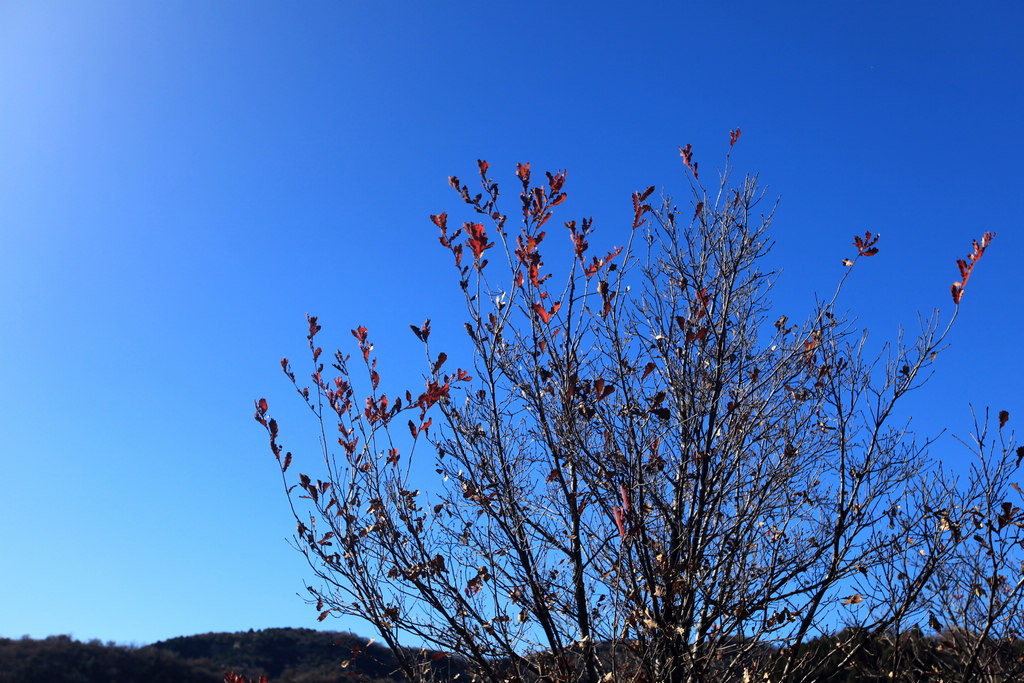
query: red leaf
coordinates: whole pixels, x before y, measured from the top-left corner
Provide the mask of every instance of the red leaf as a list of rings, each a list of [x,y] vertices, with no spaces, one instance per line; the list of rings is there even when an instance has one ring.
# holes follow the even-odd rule
[[[854,246],[857,247],[859,255],[869,257],[878,253],[878,248],[874,246],[878,242],[880,235],[876,234],[873,237],[871,231],[866,231],[863,239],[858,236],[854,236]]]
[[[282,467],[282,472],[286,471],[290,465],[292,461],[292,455],[289,451],[288,453],[286,453]]]
[[[307,313],[307,318],[309,325],[309,333],[306,338],[312,342],[313,337],[322,329],[317,323],[317,316],[309,316]]]
[[[437,374],[437,373],[447,358],[446,354],[442,351],[437,357],[432,369],[432,374]]]
[[[963,259],[957,259],[957,264],[961,277],[961,281],[953,283],[951,291],[955,305],[959,305],[961,299],[963,294],[963,290],[973,269],[977,262],[982,256],[987,247],[995,237],[995,233],[991,232],[985,232],[980,243],[976,240],[972,241],[973,251],[968,255],[966,263]]]
[[[656,367],[656,363],[652,362],[648,362],[645,367],[641,379],[642,382]]]
[[[482,224],[466,223],[464,226],[469,236],[466,242],[473,252],[475,261],[479,263],[484,251],[494,245],[494,243],[488,243],[486,233]]]
[[[685,336],[685,343],[690,343],[694,341],[700,341],[704,340],[707,336],[708,332],[707,328],[702,326],[697,332],[688,331]]]
[[[542,304],[538,302],[533,307],[538,316],[546,324],[548,324],[552,316],[556,313],[560,306],[560,304],[556,303],[549,312]]]
[[[999,422],[999,427],[1001,430],[1009,418],[1009,413],[1005,410],[1000,411],[998,416]]]
[[[692,145],[688,143],[685,148],[679,147],[681,154],[684,160],[684,164],[694,172],[696,178],[696,171],[695,167],[692,163]]]
[[[732,147],[739,138],[741,134],[741,130],[738,126],[738,128],[734,130],[730,130],[730,147]]]
[[[566,170],[558,171],[553,177],[549,172],[547,175],[550,189],[553,194],[560,193],[565,181],[566,175]],[[564,194],[562,197],[554,202],[554,204],[560,203],[564,198]]]
[[[266,412],[268,409],[268,404],[265,398],[260,398],[258,402],[258,406],[261,412]]]
[[[478,164],[480,171],[481,177],[484,177],[489,167],[489,163],[484,160],[478,160]]]
[[[523,163],[517,163],[516,175],[523,183],[525,185],[529,183],[530,175],[530,163],[521,164]]]
[[[363,353],[364,361],[368,361],[369,352],[372,348],[372,344],[369,344],[367,340],[367,329],[365,326],[361,326],[356,329],[351,331],[352,335],[356,338],[360,349]]]

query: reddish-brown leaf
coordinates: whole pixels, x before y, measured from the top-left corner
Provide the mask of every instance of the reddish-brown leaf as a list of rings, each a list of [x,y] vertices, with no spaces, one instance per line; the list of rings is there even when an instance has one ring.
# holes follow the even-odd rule
[[[525,185],[529,183],[530,175],[530,165],[528,162],[524,164],[522,163],[517,163],[516,175],[522,182]]]
[[[685,147],[679,147],[681,154],[681,156],[684,160],[684,164],[689,168],[694,171],[695,170],[692,164],[692,145],[688,143]]]
[[[644,371],[641,377],[641,382],[652,372],[656,369],[656,363],[652,362],[648,362],[645,366]]]
[[[557,312],[560,307],[560,303],[555,303],[553,307],[549,310],[545,309],[542,303],[538,302],[533,307],[535,312],[542,321],[546,324],[548,324],[553,315]]]
[[[466,243],[473,252],[475,262],[478,263],[478,267],[482,268],[480,261],[484,251],[494,246],[493,242],[487,243],[487,235],[482,224],[476,223],[466,223],[464,227],[469,236]]]
[[[432,368],[432,374],[437,374],[439,370],[447,359],[447,355],[443,352],[439,353],[435,362]]]
[[[307,318],[309,325],[309,332],[307,336],[308,340],[312,341],[313,337],[322,329],[317,323],[317,316],[309,316],[307,313]]]
[[[1003,410],[998,413],[999,424],[999,428],[1002,429],[1004,425],[1005,425],[1009,418],[1009,414],[1007,410]]]
[[[620,540],[625,540],[626,534],[626,530],[624,524],[624,518],[622,509],[617,506],[613,508],[615,522],[620,536]]]
[[[870,231],[866,231],[863,239],[858,236],[854,236],[854,244],[858,249],[859,255],[869,257],[878,253],[878,248],[874,246],[878,241],[881,236],[877,234],[873,236]]]
[[[995,233],[991,232],[986,232],[983,236],[980,243],[976,240],[972,241],[972,251],[968,256],[966,262],[962,259],[957,259],[957,264],[961,277],[961,281],[954,283],[951,287],[951,293],[955,304],[958,306],[962,298],[964,288],[976,263],[982,256],[987,247],[995,237]]]

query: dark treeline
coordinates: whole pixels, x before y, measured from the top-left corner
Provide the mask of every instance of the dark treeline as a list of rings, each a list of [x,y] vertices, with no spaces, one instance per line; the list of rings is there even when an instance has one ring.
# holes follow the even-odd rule
[[[42,640],[0,638],[0,683],[222,683],[226,672],[235,672],[255,681],[264,674],[270,683],[329,683],[345,681],[380,683],[404,680],[389,650],[354,634],[285,628],[235,633],[212,633],[176,638],[141,647],[75,641],[68,636],[55,636]],[[829,681],[848,683],[869,680],[930,680],[937,672],[957,669],[955,662],[967,654],[957,648],[955,633],[932,637],[914,631],[903,636],[898,643],[889,638],[872,638],[853,656],[844,660],[827,643],[837,635],[812,640],[797,652],[797,657],[828,657]],[[472,680],[472,674],[455,661],[428,653],[423,654],[424,666],[432,667],[435,681]],[[1008,662],[1019,662],[1024,656],[1024,643],[1017,641],[1005,644],[991,643]],[[778,653],[765,645],[764,662],[775,660]],[[772,680],[777,672],[767,667],[757,675]],[[850,642],[849,633],[842,633],[839,638]],[[890,679],[888,675],[894,667],[899,673]]]
[[[325,683],[339,681],[360,681],[366,683],[401,680],[392,676],[397,667],[389,651],[377,645],[366,646],[367,639],[346,633],[285,628],[235,633],[212,633],[176,638],[141,647],[75,641],[68,636],[54,636],[43,640],[23,639],[0,639],[0,683],[177,683],[223,683],[226,671],[241,674],[251,679],[264,675],[274,683]]]
[[[142,682],[153,683],[221,683],[224,679],[216,670],[185,660],[171,652],[152,647],[135,648],[101,643],[97,641],[86,643],[76,641],[65,635],[38,640],[25,638],[18,640],[0,639],[0,683],[97,683],[101,681],[116,683]]]

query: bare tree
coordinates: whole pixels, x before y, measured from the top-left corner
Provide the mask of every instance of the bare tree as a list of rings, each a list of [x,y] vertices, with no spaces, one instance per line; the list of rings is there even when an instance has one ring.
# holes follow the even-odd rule
[[[430,323],[411,327],[427,353],[425,389],[395,397],[384,396],[366,328],[356,328],[361,394],[345,353],[335,354],[329,379],[316,341],[318,318],[308,318],[313,384],[301,389],[287,359],[281,363],[321,427],[320,474],[289,483],[290,462],[264,398],[257,401],[256,419],[268,429],[298,525],[296,540],[322,584],[308,588],[323,619],[333,613],[366,619],[392,649],[409,681],[441,677],[428,659],[400,644],[410,638],[457,659],[476,681],[808,681],[863,665],[864,654],[884,641],[888,656],[870,661],[879,676],[913,679],[931,666],[962,677],[1015,670],[1022,589],[1020,510],[1006,500],[1020,460],[999,416],[999,443],[979,432],[976,465],[965,481],[943,468],[894,416],[897,402],[922,385],[956,316],[967,279],[994,235],[987,233],[960,266],[962,281],[953,286],[954,313],[944,324],[935,313],[912,339],[901,335],[872,354],[863,331],[836,310],[843,284],[861,261],[877,253],[877,235],[857,236],[835,292],[797,323],[773,310],[769,296],[776,274],[763,269],[774,208],[750,175],[734,184],[729,158],[711,190],[703,186],[689,145],[681,150],[691,183],[690,203],[652,202],[654,187],[633,195],[633,222],[622,247],[591,256],[592,220],[568,221],[566,260],[550,270],[542,256],[553,211],[565,198],[563,171],[533,185],[528,163],[517,166],[521,205],[512,232],[486,161],[479,161],[479,195],[452,176],[450,183],[477,218],[452,231],[445,213],[431,217],[452,257],[465,301],[473,356],[457,367],[429,344]],[[903,645],[909,634],[928,632],[925,648],[946,653],[929,657]],[[432,462],[436,479],[423,479],[423,460]]]

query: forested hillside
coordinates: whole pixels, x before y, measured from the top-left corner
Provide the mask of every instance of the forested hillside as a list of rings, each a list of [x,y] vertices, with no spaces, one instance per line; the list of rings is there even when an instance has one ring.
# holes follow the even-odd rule
[[[141,647],[75,641],[68,636],[54,636],[43,640],[21,639],[0,639],[0,683],[137,683],[222,683],[225,672],[231,671],[255,679],[264,673],[272,683],[325,683],[339,681],[371,682],[401,680],[391,674],[397,670],[390,652],[376,644],[366,648],[366,639],[347,633],[284,628],[234,633],[212,633],[175,638]],[[352,658],[356,645],[360,654]]]
[[[404,680],[390,651],[375,643],[366,648],[366,640],[354,634],[285,628],[234,633],[210,633],[176,638],[141,647],[75,641],[68,636],[55,636],[42,640],[0,638],[0,683],[223,683],[226,671],[241,674],[252,682],[265,674],[269,683],[333,683],[337,682],[386,683]],[[905,668],[923,676],[939,671],[964,653],[957,651],[953,633],[929,638],[917,631],[900,641],[901,654],[895,655],[891,640],[872,640],[859,655],[845,662],[837,655],[829,661],[830,681],[845,683],[888,678],[881,663],[899,658]],[[435,680],[473,680],[458,662],[426,652],[422,658],[434,668]],[[805,645],[797,656],[822,656],[828,649],[827,639],[818,638]],[[1024,657],[1021,642],[993,644],[1001,649],[1007,661]],[[765,645],[758,658],[763,664],[772,659],[773,648]],[[778,672],[761,670],[773,680]],[[914,676],[902,676],[898,680],[914,680]],[[599,645],[598,649],[607,656],[606,647]]]

